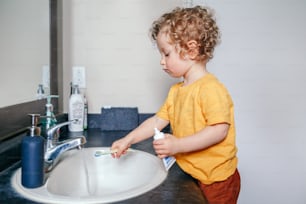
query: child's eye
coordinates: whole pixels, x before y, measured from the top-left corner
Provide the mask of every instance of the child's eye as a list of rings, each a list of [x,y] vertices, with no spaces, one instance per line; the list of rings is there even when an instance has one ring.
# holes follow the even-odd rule
[[[170,52],[164,54],[166,55],[164,56],[168,57],[170,54]]]

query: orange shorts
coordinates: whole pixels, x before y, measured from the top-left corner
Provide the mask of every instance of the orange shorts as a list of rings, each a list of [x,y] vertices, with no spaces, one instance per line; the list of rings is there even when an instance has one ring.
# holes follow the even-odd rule
[[[240,176],[238,171],[237,168],[233,175],[226,179],[225,181],[217,182],[207,185],[200,182],[199,183],[200,188],[209,204],[236,204],[237,202],[240,190]]]

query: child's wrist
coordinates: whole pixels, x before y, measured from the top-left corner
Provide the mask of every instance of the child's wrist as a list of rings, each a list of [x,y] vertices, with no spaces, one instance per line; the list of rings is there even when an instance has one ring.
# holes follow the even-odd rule
[[[185,147],[184,143],[183,138],[177,138],[176,151],[176,153],[184,153],[185,151]]]
[[[126,142],[128,146],[129,147],[136,142],[133,141],[135,140],[133,136],[129,135],[127,136],[126,136],[125,140],[126,138]]]

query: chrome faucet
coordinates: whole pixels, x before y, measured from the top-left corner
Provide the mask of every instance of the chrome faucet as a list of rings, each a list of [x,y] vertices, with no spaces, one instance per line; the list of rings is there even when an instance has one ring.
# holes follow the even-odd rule
[[[65,152],[71,149],[76,148],[82,148],[82,144],[83,145],[87,142],[85,137],[81,136],[59,142],[58,140],[59,136],[59,129],[64,126],[74,122],[78,122],[78,118],[73,120],[61,123],[50,128],[47,132],[46,144],[46,148],[44,157],[45,165],[45,172],[47,173],[52,170],[53,167],[55,166],[59,159],[60,155]]]

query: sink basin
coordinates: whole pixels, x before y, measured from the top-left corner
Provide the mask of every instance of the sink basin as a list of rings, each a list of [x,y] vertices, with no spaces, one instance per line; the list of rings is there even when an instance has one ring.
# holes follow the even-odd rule
[[[95,156],[96,151],[105,150],[110,149],[105,147],[103,148],[87,148],[80,150],[72,150],[64,153],[61,160],[55,168],[51,172],[44,186],[33,189],[24,188],[21,183],[21,169],[18,169],[12,177],[12,185],[16,191],[28,199],[44,203],[98,203],[107,203],[125,200],[145,193],[153,189],[162,183],[167,176],[167,172],[159,158],[151,154],[141,151],[133,149],[119,159],[115,159],[108,155]]]

